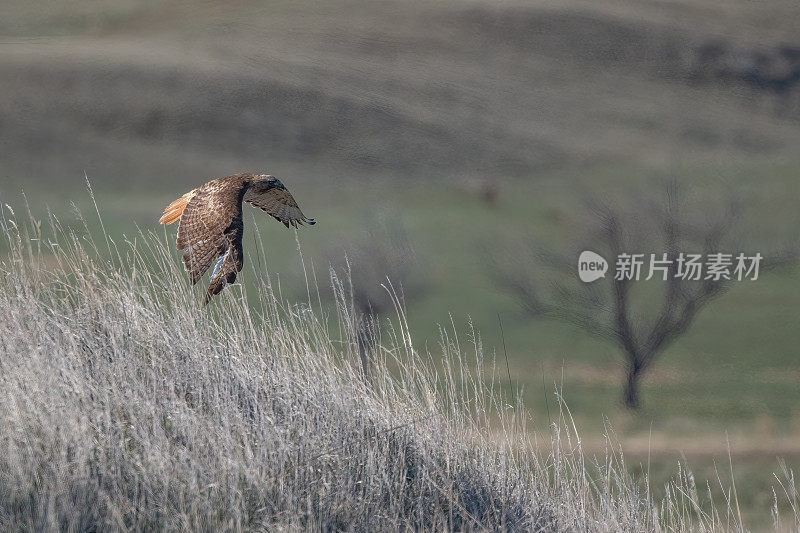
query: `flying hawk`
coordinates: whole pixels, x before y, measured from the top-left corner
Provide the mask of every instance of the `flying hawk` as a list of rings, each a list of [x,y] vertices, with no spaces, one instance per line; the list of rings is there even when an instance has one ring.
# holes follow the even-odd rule
[[[204,300],[204,305],[228,284],[234,282],[243,265],[243,254],[242,245],[243,231],[242,204],[243,200],[263,210],[287,227],[315,223],[314,219],[307,218],[301,211],[293,197],[280,180],[270,175],[239,174],[212,180],[185,194],[167,206],[159,222],[163,224],[170,224],[178,220],[177,249],[186,251],[182,258],[193,285],[197,283],[213,262],[217,260],[211,275],[209,287]]]

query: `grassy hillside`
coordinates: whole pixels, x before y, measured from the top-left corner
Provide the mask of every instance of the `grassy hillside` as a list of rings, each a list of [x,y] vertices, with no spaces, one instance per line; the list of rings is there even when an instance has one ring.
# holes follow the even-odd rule
[[[197,306],[160,238],[142,235],[129,242],[94,241],[88,233],[64,231],[53,218],[44,225],[27,224],[5,209],[1,228],[10,252],[0,261],[0,307],[5,318],[0,325],[0,383],[5,398],[0,407],[0,526],[4,529],[67,530],[150,529],[251,531],[278,528],[371,531],[393,529],[648,530],[709,530],[739,527],[733,504],[708,500],[685,473],[669,485],[669,495],[659,501],[628,475],[612,439],[604,457],[587,457],[565,406],[554,407],[554,422],[545,433],[529,434],[524,408],[498,392],[498,372],[484,377],[481,346],[468,347],[448,332],[436,353],[418,352],[400,314],[375,349],[368,378],[361,370],[345,280],[338,286],[339,304],[330,316],[312,305],[287,306],[275,296],[269,277],[250,306],[240,291],[208,313]],[[431,364],[434,358],[443,362],[439,374]]]
[[[746,54],[793,44],[790,20],[797,19],[796,4],[777,2],[755,15],[746,3],[685,2],[668,11],[656,4],[638,2],[568,3],[421,2],[261,3],[244,1],[222,9],[209,4],[145,3],[103,8],[86,1],[83,10],[33,9],[25,2],[5,2],[0,53],[2,141],[7,148],[3,171],[10,180],[34,176],[51,184],[86,170],[97,177],[96,187],[187,185],[198,178],[245,168],[268,167],[276,173],[316,177],[315,182],[352,176],[409,181],[479,177],[528,179],[543,171],[630,161],[664,167],[681,160],[717,161],[740,153],[790,154],[800,141],[797,101],[741,78],[698,77],[694,71],[704,66],[701,46],[710,42]]]

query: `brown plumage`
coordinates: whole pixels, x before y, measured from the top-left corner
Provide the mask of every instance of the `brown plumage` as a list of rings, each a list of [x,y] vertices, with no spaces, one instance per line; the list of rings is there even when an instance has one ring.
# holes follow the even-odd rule
[[[205,297],[205,304],[228,284],[234,282],[243,265],[242,237],[243,233],[242,202],[245,201],[263,210],[287,227],[315,223],[314,219],[306,218],[292,196],[281,182],[273,176],[266,175],[240,174],[212,180],[185,194],[167,206],[160,219],[161,224],[170,224],[179,220],[177,246],[179,250],[186,250],[182,258],[192,284],[196,284],[216,259],[217,263],[212,273],[208,290]]]

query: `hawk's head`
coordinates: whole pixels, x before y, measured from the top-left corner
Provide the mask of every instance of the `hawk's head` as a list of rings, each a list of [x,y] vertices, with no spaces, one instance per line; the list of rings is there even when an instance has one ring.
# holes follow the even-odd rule
[[[282,182],[274,176],[263,174],[254,176],[251,186],[258,192],[265,192],[271,189],[275,189],[286,190],[286,189]]]

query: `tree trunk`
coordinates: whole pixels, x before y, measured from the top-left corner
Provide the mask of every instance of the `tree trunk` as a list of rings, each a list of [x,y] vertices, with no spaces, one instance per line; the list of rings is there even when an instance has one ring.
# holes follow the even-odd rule
[[[623,394],[623,401],[627,409],[635,410],[640,407],[639,388],[639,379],[641,375],[641,367],[634,363],[629,366]]]
[[[373,318],[370,315],[360,314],[357,324],[356,338],[358,350],[361,361],[363,375],[365,382],[369,383],[371,376],[371,361],[372,351],[374,344]]]

